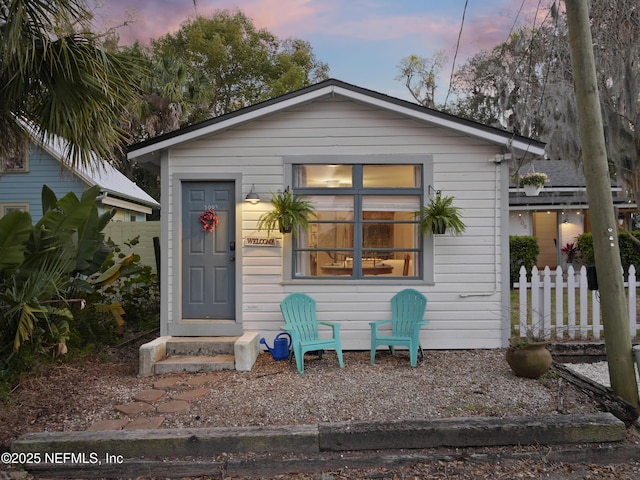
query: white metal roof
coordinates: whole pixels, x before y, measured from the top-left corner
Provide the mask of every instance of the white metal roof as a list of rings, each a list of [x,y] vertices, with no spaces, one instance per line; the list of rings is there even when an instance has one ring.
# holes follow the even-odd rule
[[[101,161],[92,153],[92,161],[94,168],[90,166],[81,166],[75,170],[65,167],[70,170],[82,180],[90,186],[98,185],[103,192],[154,208],[159,208],[160,204],[135,183],[107,162]],[[23,123],[23,125],[31,135],[34,141],[61,163],[65,163],[64,161],[68,144],[67,141],[57,136],[53,136],[51,140],[44,142],[35,129]]]

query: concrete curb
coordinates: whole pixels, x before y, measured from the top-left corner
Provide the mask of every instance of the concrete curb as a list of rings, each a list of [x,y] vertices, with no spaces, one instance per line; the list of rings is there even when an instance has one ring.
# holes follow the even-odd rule
[[[64,478],[120,477],[125,474],[133,476],[159,469],[163,478],[167,473],[167,459],[173,459],[172,476],[186,476],[219,471],[226,474],[255,471],[263,475],[269,467],[274,473],[298,469],[303,471],[327,468],[330,461],[340,465],[350,463],[353,469],[360,465],[387,462],[398,464],[421,461],[419,454],[390,455],[379,451],[409,449],[416,451],[437,448],[485,447],[489,446],[562,445],[565,449],[571,445],[600,444],[589,454],[591,459],[603,448],[611,454],[627,447],[621,443],[627,434],[624,423],[608,413],[581,415],[553,415],[538,417],[471,417],[413,421],[344,423],[271,427],[257,427],[63,432],[49,432],[25,434],[12,443],[12,453],[38,454],[39,461],[24,466],[34,474]],[[203,461],[177,461],[184,457]],[[233,458],[246,453],[250,454],[248,458]],[[623,454],[637,455],[640,449],[629,452]],[[564,462],[570,461],[568,456],[558,458]]]

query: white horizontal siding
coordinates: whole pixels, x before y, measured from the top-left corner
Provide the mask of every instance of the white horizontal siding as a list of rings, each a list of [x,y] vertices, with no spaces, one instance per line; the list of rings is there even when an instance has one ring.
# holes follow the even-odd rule
[[[462,208],[467,230],[461,237],[444,236],[435,238],[435,286],[414,281],[386,283],[382,282],[282,281],[282,256],[288,254],[284,248],[242,247],[237,254],[242,256],[241,276],[242,319],[244,330],[257,331],[271,341],[283,323],[279,308],[280,301],[289,293],[300,291],[310,294],[317,301],[318,319],[341,322],[344,349],[368,349],[370,338],[369,322],[389,318],[391,296],[408,286],[421,290],[429,299],[426,317],[432,322],[420,334],[425,348],[492,348],[500,346],[503,311],[500,293],[492,293],[499,282],[495,275],[499,268],[500,237],[496,235],[496,166],[490,161],[500,150],[482,141],[349,101],[335,99],[320,101],[245,124],[212,136],[187,143],[171,150],[166,171],[168,178],[168,202],[163,206],[168,224],[177,228],[180,221],[173,208],[174,179],[179,176],[196,175],[202,179],[241,174],[244,195],[253,185],[263,201],[259,205],[240,205],[238,221],[244,237],[256,234],[256,223],[261,214],[269,210],[270,191],[283,190],[285,176],[283,157],[291,155],[377,155],[384,154],[405,155],[432,155],[434,160],[434,188],[456,197],[456,205]],[[178,258],[179,240],[170,227],[168,236],[169,248],[168,276],[175,280],[167,283],[167,293],[174,299],[180,298],[173,289],[180,287],[179,273],[170,258]],[[168,300],[168,318],[178,319],[180,306]],[[478,296],[461,296],[470,294],[483,293]]]

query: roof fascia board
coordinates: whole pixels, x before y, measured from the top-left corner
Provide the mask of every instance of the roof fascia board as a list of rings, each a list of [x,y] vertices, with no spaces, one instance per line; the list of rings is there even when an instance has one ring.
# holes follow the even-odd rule
[[[100,200],[104,205],[108,205],[114,207],[130,210],[146,214],[152,214],[152,209],[148,207],[129,201],[106,196]]]
[[[128,159],[134,159],[146,155],[150,155],[184,142],[192,140],[236,126],[297,105],[309,102],[333,92],[334,87],[330,85],[310,92],[296,96],[243,113],[231,117],[184,133],[168,139],[134,150],[128,151]]]
[[[481,129],[459,123],[453,119],[443,118],[435,115],[431,115],[428,111],[421,111],[388,101],[376,99],[370,95],[367,95],[337,86],[334,91],[339,94],[361,102],[374,105],[418,120],[426,121],[433,124],[456,131],[463,134],[478,138],[502,145],[510,149],[514,148],[520,151],[536,155],[544,155],[544,148],[540,148],[512,138],[508,133],[502,135],[485,131]]]
[[[286,98],[246,112],[241,112],[228,118],[173,136],[162,141],[152,143],[137,149],[129,150],[128,157],[134,159],[148,155],[152,156],[163,150],[179,144],[188,141],[245,123],[279,111],[313,101],[324,96],[337,94],[356,101],[401,114],[414,119],[427,122],[456,131],[463,134],[501,145],[510,150],[514,149],[521,153],[528,153],[535,157],[544,155],[544,148],[515,138],[507,132],[503,134],[491,132],[458,122],[454,118],[448,119],[397,103],[349,88],[333,84],[328,85]]]

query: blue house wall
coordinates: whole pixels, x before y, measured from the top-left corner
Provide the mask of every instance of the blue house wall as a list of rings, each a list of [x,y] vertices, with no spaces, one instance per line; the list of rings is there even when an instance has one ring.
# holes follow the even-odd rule
[[[87,187],[84,182],[68,171],[61,169],[61,164],[45,150],[35,144],[31,144],[29,153],[28,172],[9,172],[0,174],[0,217],[4,212],[4,206],[14,206],[20,204],[27,204],[27,210],[31,214],[34,224],[42,217],[42,205],[41,194],[43,185],[46,185],[53,190],[58,198],[59,198],[73,191],[79,198]]]

